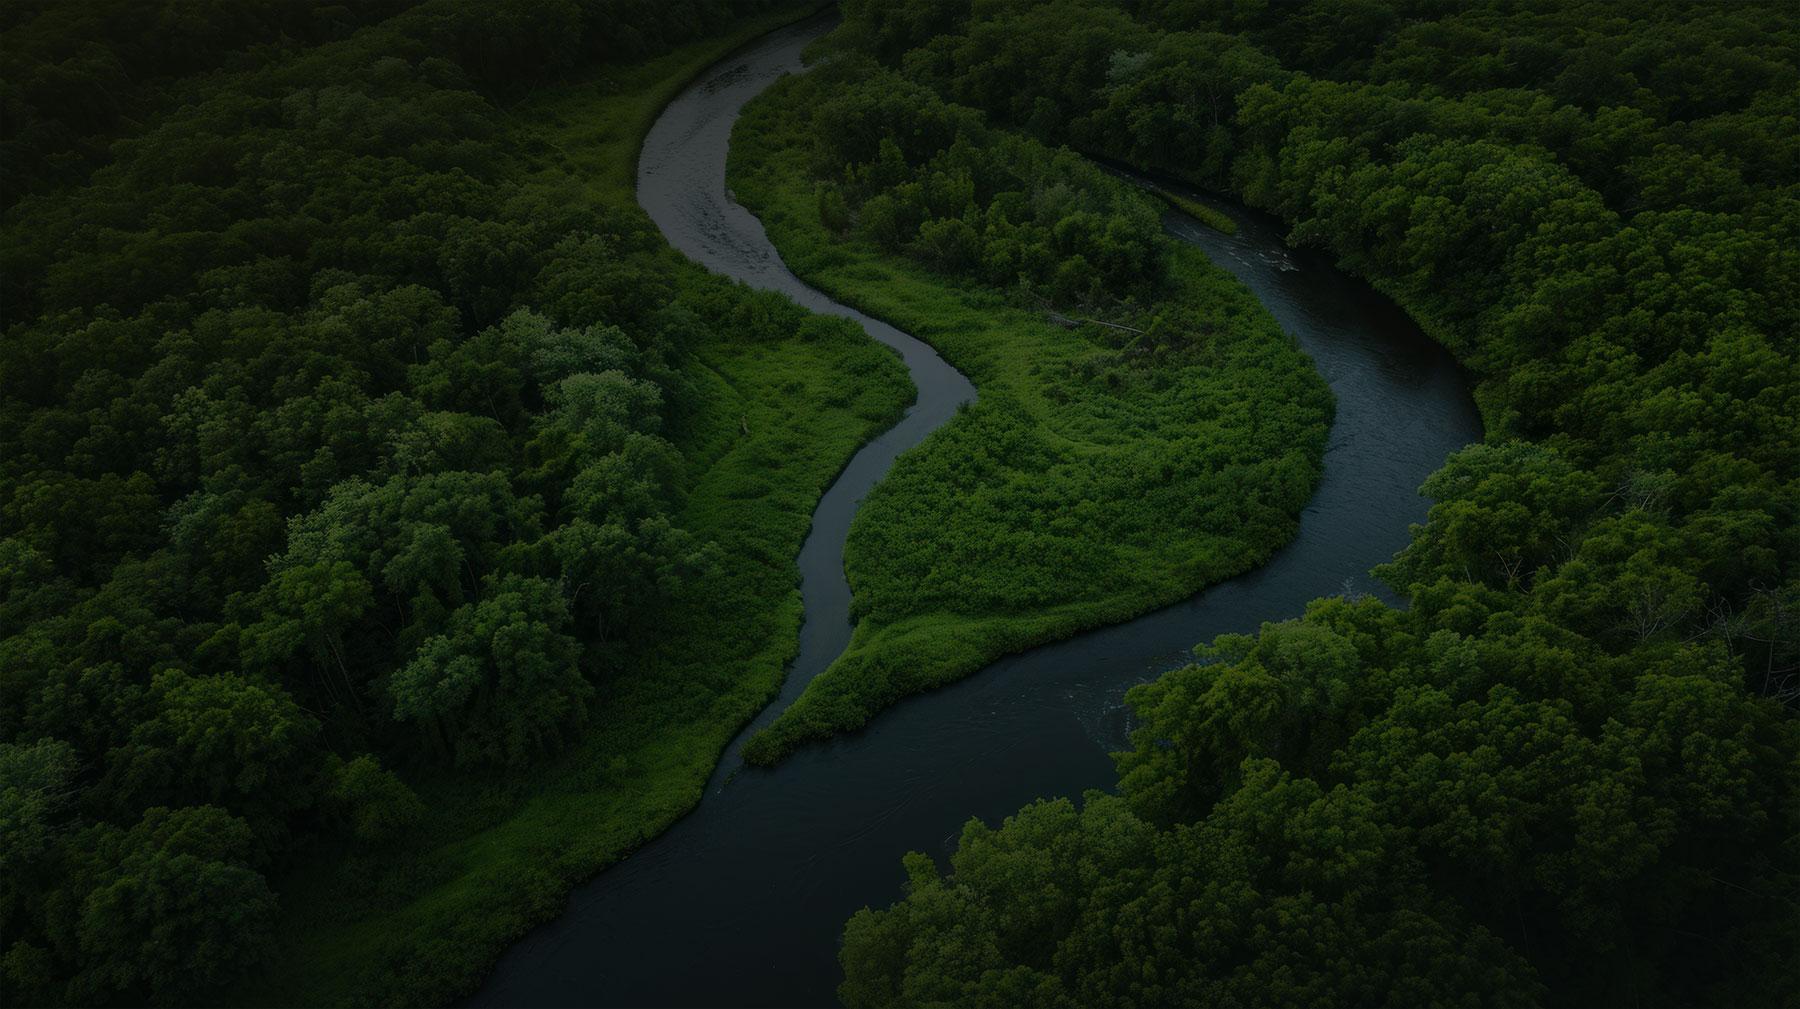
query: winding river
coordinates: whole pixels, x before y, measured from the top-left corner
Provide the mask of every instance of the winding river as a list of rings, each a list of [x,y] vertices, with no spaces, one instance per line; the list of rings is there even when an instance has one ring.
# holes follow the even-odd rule
[[[1346,591],[1382,592],[1366,573],[1399,549],[1428,506],[1416,489],[1450,452],[1481,437],[1479,421],[1457,365],[1390,302],[1315,256],[1284,247],[1279,223],[1223,200],[1187,193],[1233,217],[1240,231],[1228,237],[1176,214],[1166,218],[1170,233],[1199,247],[1244,282],[1311,357],[1337,394],[1337,411],[1318,492],[1304,513],[1296,539],[1257,570],[1136,620],[1003,659],[977,675],[889,709],[860,734],[804,749],[770,771],[740,766],[735,742],[696,809],[658,838],[572,893],[566,912],[507,950],[473,1005],[806,1006],[835,1004],[837,940],[844,919],[864,905],[883,906],[900,896],[902,853],[914,849],[945,857],[969,816],[995,822],[1032,800],[1113,784],[1109,754],[1126,743],[1125,690],[1183,662],[1194,643],[1299,614],[1311,598]],[[916,444],[976,394],[969,382],[920,341],[826,298],[789,273],[752,215],[731,201],[724,187],[725,155],[738,109],[783,74],[801,70],[800,51],[832,24],[821,18],[778,31],[713,66],[667,107],[649,134],[639,162],[639,200],[674,246],[714,271],[785,293],[812,310],[852,318],[903,356],[920,396],[901,422],[861,450],[821,501],[799,559],[806,615],[800,652],[781,695],[756,721],[764,725],[841,651],[851,634],[841,549],[857,504],[901,451]]]

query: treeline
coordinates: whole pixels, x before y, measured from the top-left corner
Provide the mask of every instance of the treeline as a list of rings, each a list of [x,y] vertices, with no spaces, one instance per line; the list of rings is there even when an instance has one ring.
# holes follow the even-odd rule
[[[596,683],[621,673],[669,594],[717,564],[713,549],[674,524],[684,463],[670,440],[692,408],[683,355],[722,326],[750,341],[792,333],[796,314],[716,285],[678,285],[661,243],[641,215],[598,208],[574,183],[545,182],[508,134],[500,94],[599,58],[636,56],[718,25],[747,5],[723,3],[427,4],[324,47],[303,46],[391,10],[269,3],[196,12],[187,5],[12,5],[7,11],[7,191],[36,188],[5,213],[0,369],[0,741],[0,984],[15,1003],[188,1003],[258,964],[278,904],[269,879],[310,839],[379,847],[419,817],[419,802],[392,769],[519,767],[559,749],[592,718]],[[161,112],[141,130],[126,120],[146,108]],[[88,142],[111,132],[131,135],[103,149]]]
[[[823,179],[819,186],[820,221],[838,233],[855,229],[886,251],[906,254],[948,275],[973,277],[1002,289],[1018,286],[1056,302],[1100,305],[1153,298],[1167,281],[1166,248],[1148,203],[1119,186],[1102,182],[1098,170],[1081,159],[1002,131],[990,131],[977,111],[947,103],[933,91],[880,68],[833,67],[813,118],[815,175]]]
[[[1392,3],[1117,8],[1071,1],[1028,7],[856,3],[837,39],[931,89],[1030,132],[1228,191],[1291,222],[1294,241],[1322,248],[1393,296],[1473,369],[1490,441],[1452,457],[1423,489],[1437,504],[1383,577],[1412,602],[1403,612],[1368,601],[1318,601],[1304,619],[1216,642],[1204,658],[1131,696],[1143,724],[1120,763],[1119,796],[1033,806],[996,831],[972,824],[946,878],[914,861],[910,896],[891,910],[859,914],[846,933],[844,998],[853,1005],[986,1000],[1051,1004],[1330,1003],[1778,1004],[1792,991],[1800,817],[1800,619],[1800,176],[1794,103],[1800,23],[1779,5],[1579,4],[1540,8]]]

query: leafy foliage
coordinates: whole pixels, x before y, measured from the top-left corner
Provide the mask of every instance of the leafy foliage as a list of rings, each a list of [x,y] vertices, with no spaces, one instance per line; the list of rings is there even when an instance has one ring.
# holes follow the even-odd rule
[[[1131,697],[1144,725],[1120,759],[1120,794],[1031,807],[997,831],[971,826],[945,880],[915,861],[910,895],[892,910],[860,914],[846,933],[844,998],[855,1005],[966,1001],[1368,1003],[1774,1004],[1789,997],[1800,853],[1794,849],[1800,647],[1792,612],[1800,554],[1800,372],[1793,52],[1800,26],[1778,5],[1435,5],[1378,2],[1283,5],[935,5],[928,21],[904,5],[853,2],[836,44],[924,87],[1032,133],[1229,190],[1291,222],[1293,241],[1321,247],[1395,297],[1474,371],[1490,441],[1453,456],[1423,489],[1436,503],[1406,550],[1378,572],[1412,600],[1409,611],[1344,600],[1316,602],[1306,619],[1223,640]],[[1412,961],[1384,943],[1391,935],[1440,953]],[[1242,880],[1230,898],[1193,889]],[[1305,921],[1305,948],[1281,929]]]
[[[750,3],[372,4],[336,9],[282,1],[239,4],[17,4],[6,8],[4,277],[0,308],[0,852],[0,985],[15,1002],[79,1004],[241,1002],[290,964],[305,980],[274,984],[282,1001],[443,1001],[565,887],[687,809],[724,741],[773,690],[796,637],[792,560],[814,498],[859,441],[897,415],[908,393],[899,363],[845,323],[809,323],[797,309],[679,267],[637,208],[556,170],[550,128],[505,107],[527,89],[573,73],[635,75],[637,94],[590,82],[584,95],[635,145],[633,118],[730,39],[711,39],[664,65],[624,67],[762,6]],[[721,485],[761,478],[764,499],[720,509]],[[585,822],[529,798],[548,787],[593,811]],[[525,861],[540,875],[526,887],[492,868]],[[379,941],[344,942],[339,931],[378,920]],[[488,860],[447,860],[481,845]],[[395,969],[435,964],[430,979]]]
[[[1735,977],[1742,957],[1791,947],[1793,795],[1800,731],[1778,708],[1741,690],[1737,665],[1715,644],[1670,645],[1651,655],[1617,656],[1540,618],[1497,608],[1470,634],[1451,629],[1466,613],[1337,600],[1315,602],[1306,618],[1215,641],[1197,664],[1135,689],[1130,700],[1142,720],[1120,762],[1119,794],[1093,793],[1079,812],[1065,799],[1029,807],[997,829],[970,823],[944,880],[922,855],[909,863],[909,896],[889,911],[862,911],[846,929],[844,1000],[866,1006],[978,999],[1076,1005],[1231,1001],[1286,1005],[1455,1002],[1506,1005],[1552,998],[1585,1004],[1628,1004],[1690,986],[1694,996],[1726,1002],[1766,1000],[1776,976]]]
[[[1137,195],[1103,181],[1099,171],[1081,160],[1001,132],[987,130],[975,111],[946,103],[934,93],[882,69],[835,66],[819,73],[823,83],[800,88],[812,100],[813,170],[819,177],[822,206],[843,207],[832,216],[854,220],[857,231],[887,252],[901,252],[951,276],[975,275],[995,287],[1021,286],[1062,302],[1102,303],[1156,294],[1166,281],[1166,259],[1155,214]]]
[[[928,341],[977,384],[980,399],[899,461],[859,508],[845,551],[857,629],[848,651],[746,748],[750,760],[771,761],[806,740],[857,727],[898,698],[951,681],[1002,655],[1165,604],[1254,565],[1287,539],[1317,477],[1332,400],[1322,380],[1245,289],[1194,251],[1164,238],[1154,202],[1071,153],[987,127],[978,113],[943,101],[866,60],[844,59],[778,83],[747,107],[734,135],[729,175],[733,191],[761,216],[787,263],[811,283]]]

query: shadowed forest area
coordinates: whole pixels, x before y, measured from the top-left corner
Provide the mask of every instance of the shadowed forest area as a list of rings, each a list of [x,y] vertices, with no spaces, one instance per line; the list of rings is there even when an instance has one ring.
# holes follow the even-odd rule
[[[1034,137],[1174,175],[1280,215],[1298,244],[1322,249],[1393,297],[1472,370],[1489,440],[1453,456],[1423,489],[1437,503],[1406,549],[1379,573],[1411,607],[1345,598],[1316,601],[1305,616],[1200,648],[1200,662],[1132,692],[1140,725],[1119,761],[1118,791],[1032,805],[997,828],[971,822],[945,874],[923,857],[908,859],[909,896],[891,909],[860,913],[845,933],[846,1004],[1779,1004],[1791,998],[1800,913],[1797,559],[1800,233],[1795,53],[1800,24],[1782,5],[1317,3],[1298,5],[853,3],[831,41],[848,74],[895,75]]]
[[[1137,687],[1115,788],[1035,802],[999,824],[970,820],[948,857],[893,852],[903,893],[869,893],[840,947],[845,1005],[1785,1005],[1800,977],[1800,17],[1782,3],[1560,3],[847,0],[812,69],[754,100],[733,137],[730,183],[800,278],[927,341],[981,393],[870,491],[844,546],[857,628],[848,650],[745,749],[765,765],[1014,652],[1139,614],[1256,567],[1293,536],[1326,452],[1333,397],[1304,354],[1237,280],[1162,231],[1165,205],[1089,160],[1125,165],[1243,201],[1393,299],[1468,369],[1487,432],[1424,483],[1430,517],[1379,574],[1401,605],[1346,593],[1198,646],[1193,662]],[[0,11],[0,985],[7,1005],[444,1004],[468,994],[509,944],[565,907],[568,893],[693,810],[729,742],[778,692],[805,616],[795,560],[824,489],[915,397],[906,367],[858,326],[708,273],[671,250],[632,192],[639,145],[663,105],[720,56],[816,8],[761,0],[379,0],[371,3],[16,0]],[[1168,192],[1168,207],[1225,229],[1230,216]]]
[[[631,167],[643,129],[681,80],[740,42],[806,11],[715,3],[320,5],[8,4],[5,19],[4,345],[0,345],[0,902],[0,982],[9,1004],[443,1001],[468,989],[480,969],[569,888],[690,808],[726,741],[777,687],[801,616],[792,563],[814,501],[855,447],[896,418],[912,395],[899,363],[852,327],[709,277],[671,254],[631,199]]]

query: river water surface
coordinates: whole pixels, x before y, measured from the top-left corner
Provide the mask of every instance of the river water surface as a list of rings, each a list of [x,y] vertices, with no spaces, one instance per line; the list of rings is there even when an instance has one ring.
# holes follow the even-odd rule
[[[1187,193],[1233,217],[1240,230],[1229,237],[1172,213],[1166,227],[1238,277],[1309,354],[1337,395],[1337,408],[1320,485],[1294,540],[1261,568],[1139,619],[1001,660],[972,677],[886,710],[863,733],[801,750],[772,770],[741,767],[734,742],[695,810],[657,838],[574,892],[564,915],[529,934],[503,956],[472,1004],[502,1006],[810,1006],[835,1004],[837,942],[843,922],[864,905],[884,906],[900,896],[900,855],[914,849],[944,858],[969,816],[995,822],[1032,800],[1107,787],[1114,781],[1109,755],[1126,742],[1125,690],[1183,662],[1194,643],[1298,615],[1311,598],[1346,591],[1382,592],[1366,574],[1400,548],[1428,506],[1416,489],[1450,452],[1480,438],[1479,421],[1456,363],[1390,302],[1313,255],[1285,248],[1278,222],[1223,200]],[[848,590],[842,574],[842,546],[857,504],[899,454],[948,419],[975,390],[925,344],[808,289],[785,268],[754,217],[728,199],[723,176],[731,126],[742,106],[783,74],[801,70],[800,50],[832,25],[816,19],[778,31],[712,67],[666,108],[648,136],[639,164],[639,199],[671,244],[712,270],[789,295],[809,309],[852,318],[903,356],[920,399],[899,424],[860,451],[820,503],[799,560],[806,614],[800,651],[780,698],[756,722],[766,725],[849,641]]]

